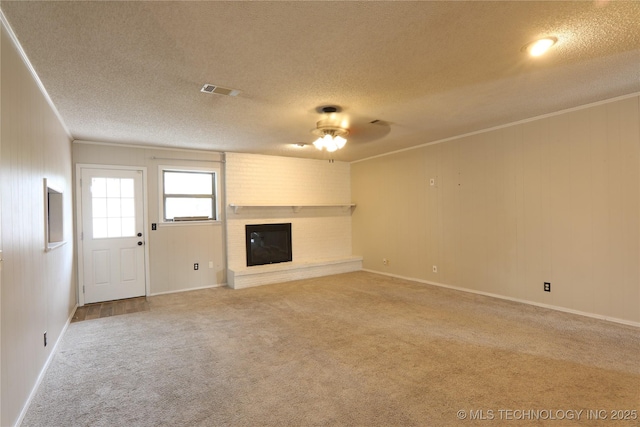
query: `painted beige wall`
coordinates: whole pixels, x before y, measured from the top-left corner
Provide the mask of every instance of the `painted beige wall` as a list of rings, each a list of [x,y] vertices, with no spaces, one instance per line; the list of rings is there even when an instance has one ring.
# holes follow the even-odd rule
[[[365,269],[507,297],[634,323],[640,322],[640,97],[635,96],[499,129],[351,164],[352,195],[358,206],[353,215],[353,252],[363,256]],[[552,293],[543,292],[544,281],[552,282]],[[389,258],[389,265],[383,265],[382,258]],[[432,273],[432,265],[438,266],[438,273]],[[435,178],[435,186],[430,186],[430,178]]]
[[[75,307],[76,302],[73,248],[71,144],[66,132],[23,61],[3,25],[1,39],[1,124],[0,195],[2,213],[0,225],[4,258],[2,270],[1,309],[1,426],[15,425],[56,342],[60,337]],[[64,239],[67,244],[45,253],[44,212],[44,177],[63,189]],[[44,348],[43,335],[46,330],[48,338],[48,346]]]
[[[223,218],[224,210],[221,203],[221,221],[216,223],[176,225],[161,225],[159,207],[158,166],[193,167],[220,169],[222,163],[216,162],[222,159],[220,154],[211,152],[129,147],[76,141],[73,145],[73,164],[91,164],[147,167],[147,220],[146,241],[149,251],[150,285],[151,295],[226,284],[226,260]],[[220,198],[223,198],[224,184],[223,173],[220,173]],[[151,230],[151,223],[158,223],[157,231]],[[197,272],[193,268],[193,263],[199,263],[200,268]],[[209,261],[213,261],[213,268],[209,268]],[[168,158],[177,160],[163,160]]]

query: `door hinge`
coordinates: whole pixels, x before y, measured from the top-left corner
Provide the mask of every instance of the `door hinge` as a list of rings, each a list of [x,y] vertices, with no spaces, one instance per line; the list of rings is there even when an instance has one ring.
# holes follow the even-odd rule
[[[80,237],[82,242],[84,235],[84,234],[85,233],[81,232],[81,236]]]
[[[85,285],[83,285],[83,295],[85,292]]]

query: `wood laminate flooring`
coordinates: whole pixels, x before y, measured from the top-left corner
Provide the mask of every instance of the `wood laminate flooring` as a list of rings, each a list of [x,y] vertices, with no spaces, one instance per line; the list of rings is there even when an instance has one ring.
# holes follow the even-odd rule
[[[146,297],[139,297],[135,298],[125,299],[90,304],[80,307],[78,307],[71,321],[71,323],[94,319],[144,311],[149,311],[149,304]]]

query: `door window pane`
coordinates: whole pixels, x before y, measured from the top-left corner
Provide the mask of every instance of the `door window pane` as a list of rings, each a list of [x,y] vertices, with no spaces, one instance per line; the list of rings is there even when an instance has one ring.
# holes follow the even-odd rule
[[[107,224],[108,230],[107,228],[108,237],[114,238],[119,237],[123,237],[122,234],[121,219],[119,218],[107,218]]]
[[[93,218],[93,238],[95,239],[100,238],[104,238],[108,237],[107,228],[107,219],[105,218]]]
[[[92,181],[91,191],[94,198],[101,197],[106,197],[107,193],[106,188],[106,178],[93,178]]]
[[[93,238],[107,238],[130,237],[135,236],[135,205],[133,195],[134,183],[134,179],[130,178],[92,178],[91,195],[92,193],[92,208]]]
[[[107,201],[106,197],[93,197],[92,202],[93,218],[107,218]]]
[[[132,198],[122,198],[121,201],[121,209],[122,217],[135,217],[135,210],[134,199]]]
[[[107,181],[107,197],[112,198],[119,198],[120,196],[120,183],[121,179],[117,178],[108,178]]]
[[[119,198],[107,198],[107,215],[105,215],[109,218],[116,218],[121,217],[121,202]]]
[[[132,179],[124,179],[122,180],[121,181],[121,197],[124,198],[134,198],[134,180]]]

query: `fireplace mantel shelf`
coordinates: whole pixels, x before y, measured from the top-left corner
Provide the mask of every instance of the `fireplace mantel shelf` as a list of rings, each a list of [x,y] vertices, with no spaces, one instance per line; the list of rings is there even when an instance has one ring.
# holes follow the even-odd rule
[[[228,206],[233,209],[235,214],[238,214],[242,209],[247,208],[279,208],[288,207],[292,209],[294,213],[298,213],[301,209],[306,208],[321,208],[325,207],[329,208],[334,207],[341,207],[346,210],[348,210],[355,207],[357,205],[353,203],[341,204],[248,204],[232,203]]]

